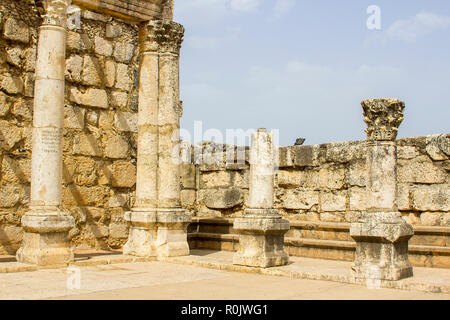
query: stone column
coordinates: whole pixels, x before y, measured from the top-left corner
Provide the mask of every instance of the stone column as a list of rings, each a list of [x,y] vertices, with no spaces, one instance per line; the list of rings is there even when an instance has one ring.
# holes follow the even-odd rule
[[[264,268],[288,264],[289,258],[288,254],[284,250],[284,234],[289,230],[290,226],[289,221],[282,219],[277,210],[273,209],[273,200],[274,178],[276,150],[273,143],[273,133],[266,133],[266,129],[260,129],[252,134],[250,156],[250,172],[249,179],[250,185],[248,207],[245,211],[244,217],[235,219],[233,228],[239,236],[239,250],[234,254],[233,263],[237,265],[241,265]]]
[[[367,138],[366,146],[367,150],[367,184],[366,189],[367,207],[360,220],[356,223],[351,223],[350,234],[357,244],[354,264],[352,268],[356,277],[375,280],[399,280],[413,275],[413,270],[408,258],[408,241],[413,235],[413,228],[402,219],[397,207],[397,149],[395,140],[399,126],[403,120],[404,103],[396,99],[376,99],[363,101],[362,105],[364,112],[365,121],[368,127],[366,130]]]
[[[179,54],[185,28],[175,22],[165,21],[149,21],[140,26],[140,45],[141,53],[138,127],[138,146],[136,202],[131,212],[125,213],[125,219],[130,222],[130,233],[129,238],[124,248],[124,254],[140,256],[180,256],[189,254],[186,229],[192,218],[181,208],[180,193],[180,140],[179,135],[180,119],[182,111],[179,96]]]
[[[39,38],[37,52],[32,144],[31,196],[30,209],[22,218],[22,225],[24,229],[24,238],[22,247],[17,251],[17,258],[19,262],[41,265],[48,265],[67,264],[73,261],[73,253],[69,245],[68,232],[74,225],[74,220],[69,213],[62,211],[62,132],[64,113],[64,88],[66,33],[65,25],[66,17],[66,10],[71,0],[47,0],[43,2],[45,11],[43,24],[39,30]]]

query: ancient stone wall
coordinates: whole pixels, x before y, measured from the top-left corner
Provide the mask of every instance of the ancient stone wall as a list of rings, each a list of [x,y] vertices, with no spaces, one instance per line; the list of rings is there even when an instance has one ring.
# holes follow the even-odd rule
[[[137,100],[138,76],[138,27],[97,13],[84,11],[81,20],[81,29],[68,32],[66,60],[66,91],[64,133],[63,184],[63,206],[76,218],[76,226],[70,233],[74,245],[86,245],[99,248],[121,248],[128,235],[127,226],[123,219],[124,212],[129,209],[135,187],[136,165]],[[30,189],[31,153],[31,133],[33,110],[33,83],[36,54],[37,32],[41,20],[35,7],[26,1],[3,0],[0,4],[0,159],[1,166],[0,185],[0,253],[15,253],[22,240],[21,216],[28,210]]]
[[[138,65],[138,27],[101,14],[85,11],[82,16],[80,30],[69,32],[66,59],[66,93],[63,170],[63,205],[76,220],[76,227],[69,232],[74,246],[84,245],[104,249],[120,249],[128,238],[128,227],[123,219],[124,213],[133,206],[136,175],[136,152]],[[33,112],[33,88],[37,35],[40,19],[34,7],[24,0],[1,0],[0,8],[0,254],[13,254],[20,246],[23,235],[20,220],[29,207],[31,159],[31,132]],[[275,206],[281,214],[292,220],[351,222],[357,219],[365,207],[365,141],[315,145],[280,147],[280,169],[275,179]],[[432,226],[450,226],[449,135],[398,139],[398,207],[410,224]],[[183,206],[194,216],[238,217],[242,215],[248,200],[248,148],[234,149],[246,153],[246,163],[226,163],[226,154],[221,149],[219,163],[207,158],[202,160],[192,151],[181,171],[181,199]],[[201,156],[208,149],[205,143]]]
[[[348,142],[313,145],[280,147],[279,156],[279,170],[275,180],[275,206],[285,216],[292,220],[335,222],[355,222],[365,208],[366,162],[365,141]],[[450,226],[450,160],[449,153],[450,134],[433,136],[398,139],[398,207],[407,221],[414,225],[439,226]],[[193,166],[184,164],[183,181],[183,205],[191,209],[199,216],[234,217],[242,215],[248,194],[248,165],[228,164],[224,161],[219,164]],[[194,198],[194,181],[197,181],[197,199]],[[195,180],[191,175],[194,171],[198,174]]]

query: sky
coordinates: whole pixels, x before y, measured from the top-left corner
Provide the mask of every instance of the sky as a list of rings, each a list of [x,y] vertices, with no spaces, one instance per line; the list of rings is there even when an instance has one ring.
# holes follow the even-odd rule
[[[175,20],[186,28],[180,59],[180,94],[183,101],[182,139],[197,142],[201,140],[216,140],[206,131],[214,129],[225,134],[227,129],[255,129],[260,128],[279,129],[279,145],[293,145],[297,138],[306,138],[305,144],[312,144],[365,139],[365,129],[360,102],[365,99],[389,97],[405,100],[405,119],[399,130],[399,138],[450,132],[450,1],[446,0],[319,0],[175,0]]]

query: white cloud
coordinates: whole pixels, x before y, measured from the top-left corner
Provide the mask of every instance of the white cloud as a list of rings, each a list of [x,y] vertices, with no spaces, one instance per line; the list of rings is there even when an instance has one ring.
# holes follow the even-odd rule
[[[262,1],[263,0],[231,0],[231,8],[237,11],[249,12],[254,10],[259,6]]]
[[[290,10],[294,8],[296,4],[296,0],[276,0],[275,6],[274,9],[274,14],[275,18],[279,18],[290,11]]]
[[[411,43],[415,42],[418,38],[423,37],[434,32],[434,31],[446,29],[450,26],[450,17],[444,16],[440,16],[433,13],[418,13],[417,15],[409,19],[405,20],[399,20],[394,23],[386,30],[385,37],[388,39],[393,39],[400,40],[404,42]]]
[[[413,43],[417,41],[417,39],[424,37],[436,31],[443,30],[450,26],[450,17],[446,16],[440,16],[433,13],[426,13],[422,12],[417,14],[409,19],[399,20],[395,22],[382,33],[372,33],[369,37],[365,39],[364,46],[368,47],[379,44],[385,44],[392,40],[396,40],[408,43]]]

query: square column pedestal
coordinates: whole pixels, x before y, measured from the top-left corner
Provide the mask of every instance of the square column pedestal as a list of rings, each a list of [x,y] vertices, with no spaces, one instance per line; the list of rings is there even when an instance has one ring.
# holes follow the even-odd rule
[[[22,247],[17,251],[16,255],[18,262],[33,264],[41,266],[50,265],[66,265],[74,261],[74,255],[70,245],[70,241],[68,237],[68,232],[75,224],[74,218],[67,214],[56,211],[51,213],[39,214],[28,213],[22,217],[22,224],[24,231],[24,239]]]
[[[184,256],[189,255],[190,251],[187,239],[187,227],[191,221],[191,216],[186,213],[184,209],[163,209],[159,208],[151,209],[144,209],[134,208],[133,210],[125,213],[125,220],[130,223],[130,229],[128,241],[123,248],[123,254],[144,257],[149,257],[153,256],[164,257]]]
[[[239,249],[234,255],[232,264],[263,268],[286,265],[289,261],[289,256],[284,250],[284,235],[290,228],[289,221],[282,219],[275,209],[245,209],[245,217],[235,219],[233,228],[239,236]]]
[[[414,232],[413,227],[403,220],[399,212],[372,212],[370,213],[364,213],[363,217],[356,223],[351,223],[350,233],[351,237],[356,241],[356,248],[355,259],[352,269],[357,278],[380,280],[398,280],[413,276],[413,269],[408,258],[408,240],[413,236]]]

